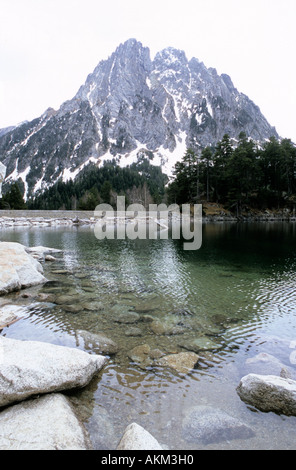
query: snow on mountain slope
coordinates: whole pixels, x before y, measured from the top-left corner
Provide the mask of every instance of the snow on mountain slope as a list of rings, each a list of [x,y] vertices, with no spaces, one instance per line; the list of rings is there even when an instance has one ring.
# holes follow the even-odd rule
[[[153,164],[162,166],[164,172],[170,175],[176,162],[181,160],[188,146],[198,151],[208,145],[214,145],[227,133],[236,139],[242,130],[250,137],[257,141],[263,141],[273,135],[278,137],[275,129],[270,126],[255,104],[235,88],[229,76],[225,74],[219,76],[214,68],[208,68],[196,58],[188,60],[184,52],[170,47],[159,52],[152,61],[149,50],[133,38],[119,46],[109,58],[100,62],[72,99],[66,102],[56,111],[50,108],[40,117],[4,132],[0,132],[0,159],[7,167],[7,181],[21,179],[26,197],[44,189],[59,179],[66,181],[74,179],[89,162],[101,165],[108,160],[115,159],[122,167],[135,162],[144,152]]]

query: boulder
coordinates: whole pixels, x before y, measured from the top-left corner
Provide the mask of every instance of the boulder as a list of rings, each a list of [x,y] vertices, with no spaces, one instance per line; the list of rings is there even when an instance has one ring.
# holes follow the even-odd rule
[[[136,423],[132,423],[126,428],[122,438],[118,445],[116,450],[163,450],[157,440],[147,431],[142,427]]]
[[[254,436],[253,430],[237,419],[231,416],[227,413],[219,409],[213,407],[200,405],[189,409],[182,423],[182,436],[186,441],[198,444],[205,444],[218,443],[226,440],[241,439],[249,438]]]
[[[47,343],[28,341],[22,341],[0,337],[0,406],[4,406],[15,402],[20,401],[37,394],[53,392],[69,389],[83,387],[89,383],[95,374],[101,370],[108,360],[105,357],[89,354],[78,349],[55,345]]]
[[[20,290],[24,288],[40,284],[46,282],[41,264],[29,254],[24,246],[18,243],[0,242],[0,295],[3,295],[13,291]]]
[[[237,388],[237,392],[242,401],[264,412],[273,412],[290,416],[296,416],[296,381],[277,376],[269,375],[265,375],[249,374],[241,379],[239,386]]]
[[[83,426],[77,418],[67,398],[61,394],[50,394],[37,399],[32,399],[7,408],[0,413],[0,450],[87,450],[91,448],[90,440]]]

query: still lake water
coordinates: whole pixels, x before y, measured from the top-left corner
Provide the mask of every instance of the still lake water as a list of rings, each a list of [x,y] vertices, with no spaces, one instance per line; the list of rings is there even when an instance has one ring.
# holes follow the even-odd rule
[[[296,418],[258,412],[241,401],[236,392],[241,377],[249,373],[268,373],[261,364],[247,364],[247,360],[263,352],[271,354],[296,376],[296,366],[291,363],[292,345],[296,338],[296,225],[287,223],[233,224],[203,224],[203,245],[199,251],[184,251],[182,240],[96,240],[92,227],[70,228],[25,228],[5,229],[1,230],[1,241],[16,241],[28,246],[46,246],[63,250],[55,262],[44,264],[46,278],[54,282],[29,289],[30,298],[22,297],[23,292],[7,296],[12,303],[20,306],[22,319],[0,333],[8,338],[43,341],[61,345],[81,348],[93,353],[83,341],[77,339],[77,330],[84,330],[94,333],[103,333],[118,344],[119,352],[110,358],[108,365],[84,390],[67,393],[87,427],[95,449],[115,449],[127,425],[135,421],[149,431],[167,450],[216,449],[296,449],[295,432]],[[182,432],[182,423],[191,408],[199,405],[208,405],[224,411],[253,429],[254,437],[207,444],[187,442]],[[201,358],[190,374],[183,376],[172,369],[158,365],[155,358],[160,351],[166,354],[188,351],[195,350]],[[147,344],[155,354],[138,360],[131,354],[132,348]],[[137,323],[118,323],[119,314],[138,313]],[[198,350],[195,339],[206,339],[210,350]],[[47,301],[40,301],[39,293],[49,294]]]

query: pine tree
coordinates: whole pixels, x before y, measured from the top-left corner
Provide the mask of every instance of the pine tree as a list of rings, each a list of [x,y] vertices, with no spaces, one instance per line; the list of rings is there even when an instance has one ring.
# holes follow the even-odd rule
[[[19,187],[17,183],[13,183],[15,184],[12,184],[9,191],[3,198],[3,200],[4,204],[9,205],[9,208],[15,210],[21,210],[26,209],[26,205]]]

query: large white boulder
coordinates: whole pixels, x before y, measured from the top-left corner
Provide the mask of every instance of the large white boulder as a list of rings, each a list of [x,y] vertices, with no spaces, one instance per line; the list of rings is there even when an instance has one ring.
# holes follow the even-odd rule
[[[0,450],[86,450],[91,448],[89,438],[83,426],[77,418],[67,398],[61,394],[49,394],[37,399],[32,399],[7,408],[0,413]]]
[[[0,295],[3,295],[13,291],[39,284],[46,282],[46,279],[43,275],[43,270],[42,265],[27,252],[25,247],[19,243],[7,242],[0,242]]]
[[[239,386],[237,388],[237,393],[244,402],[255,407],[264,412],[273,412],[290,416],[296,416],[296,381],[272,375],[265,375],[249,374],[241,379]]]
[[[45,393],[83,387],[88,384],[96,373],[100,371],[107,362],[107,358],[97,355],[92,355],[78,349],[55,345],[47,343],[31,341],[21,341],[7,338],[0,336],[0,407],[25,399],[36,394]]]
[[[126,428],[121,440],[118,445],[116,450],[163,450],[157,440],[147,431],[142,427],[136,423],[132,423]]]

